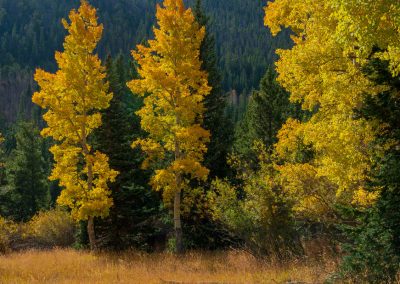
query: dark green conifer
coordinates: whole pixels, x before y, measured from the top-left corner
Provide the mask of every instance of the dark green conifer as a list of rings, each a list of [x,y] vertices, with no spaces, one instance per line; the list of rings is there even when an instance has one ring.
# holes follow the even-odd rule
[[[139,150],[130,148],[132,141],[144,135],[140,127],[140,121],[134,112],[140,108],[142,102],[140,98],[132,95],[126,86],[126,82],[130,79],[129,69],[123,56],[119,55],[114,61],[109,55],[106,61],[107,77],[113,97],[109,108],[102,113],[102,126],[95,132],[94,139],[96,149],[108,155],[110,166],[120,173],[114,183],[110,184],[114,205],[111,209],[109,218],[105,220],[97,220],[97,233],[103,247],[111,247],[120,249],[132,246],[145,246],[155,229],[147,220],[158,212],[159,205],[158,200],[148,186],[148,173],[141,170],[142,156]]]
[[[226,96],[221,86],[221,75],[218,66],[216,50],[215,36],[210,32],[210,18],[204,13],[201,0],[197,0],[194,10],[194,14],[198,23],[202,26],[206,26],[206,34],[200,48],[200,59],[202,62],[202,69],[208,73],[208,81],[212,89],[211,93],[207,96],[204,102],[206,110],[204,117],[204,121],[203,125],[205,129],[209,130],[211,134],[211,140],[208,146],[208,151],[205,157],[205,165],[210,171],[210,177],[224,177],[227,173],[227,164],[226,159],[231,147],[233,135],[233,126],[231,122],[225,115],[226,105]]]
[[[243,119],[236,127],[234,149],[238,154],[249,159],[255,156],[251,149],[255,141],[260,141],[268,148],[272,147],[277,141],[276,137],[279,130],[289,117],[299,117],[301,113],[299,107],[290,103],[289,98],[289,94],[277,83],[275,71],[269,67],[267,71],[260,83],[259,90],[253,92],[251,96]]]
[[[400,267],[400,135],[400,76],[393,77],[389,70],[388,63],[374,58],[363,70],[376,84],[389,86],[389,90],[376,96],[366,96],[364,107],[360,113],[361,117],[379,122],[381,126],[385,125],[385,131],[381,131],[375,143],[371,146],[378,150],[368,187],[372,192],[379,188],[381,192],[378,201],[370,208],[347,208],[345,216],[352,220],[356,220],[356,226],[345,226],[345,234],[348,241],[344,246],[346,253],[341,269],[342,276],[358,283],[395,283]],[[391,145],[390,148],[383,145]]]
[[[44,209],[48,209],[50,205],[50,200],[48,176],[46,169],[45,161],[43,155],[43,142],[38,129],[34,123],[20,121],[17,125],[15,134],[16,148],[10,154],[6,163],[7,176],[9,201],[8,208],[6,214],[18,221],[27,221],[39,211]]]

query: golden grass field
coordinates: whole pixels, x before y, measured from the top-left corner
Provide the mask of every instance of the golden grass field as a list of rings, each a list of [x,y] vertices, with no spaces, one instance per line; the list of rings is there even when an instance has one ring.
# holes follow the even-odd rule
[[[56,249],[49,251],[28,251],[0,256],[0,283],[149,283],[283,283],[292,282],[321,283],[335,268],[335,261],[317,262],[295,261],[290,263],[278,265],[259,260],[249,254],[242,252],[198,253],[189,253],[184,256],[176,256],[169,254],[148,254],[133,252],[127,252],[120,255],[112,254],[95,254],[81,251]]]

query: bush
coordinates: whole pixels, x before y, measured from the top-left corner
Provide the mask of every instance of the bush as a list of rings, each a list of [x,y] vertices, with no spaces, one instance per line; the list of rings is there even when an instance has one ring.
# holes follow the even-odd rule
[[[70,214],[60,209],[55,209],[49,211],[41,212],[32,218],[27,225],[27,232],[28,236],[32,238],[33,243],[37,246],[42,247],[66,247],[70,246],[74,243],[75,239],[76,224],[75,223],[70,216]]]
[[[8,253],[11,249],[12,236],[17,232],[17,225],[11,221],[7,220],[0,216],[0,254]]]
[[[240,161],[233,161],[236,168],[241,169],[242,173],[237,177],[243,181],[238,187],[226,181],[215,180],[212,185],[213,190],[208,194],[209,204],[213,218],[219,222],[240,239],[244,241],[248,249],[259,255],[267,255],[271,258],[274,257],[279,260],[286,259],[302,254],[304,249],[301,246],[300,239],[295,227],[292,209],[293,202],[288,194],[283,189],[277,172],[274,167],[269,154],[259,143],[256,146],[259,153],[258,169],[254,170],[248,165],[244,164]]]

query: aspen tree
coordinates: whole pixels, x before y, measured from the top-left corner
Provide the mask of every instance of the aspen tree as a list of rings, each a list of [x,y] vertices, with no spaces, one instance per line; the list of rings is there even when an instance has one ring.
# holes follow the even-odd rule
[[[202,165],[203,157],[207,150],[206,144],[210,138],[209,132],[201,127],[204,112],[203,99],[210,93],[211,89],[208,84],[206,72],[201,71],[200,49],[205,33],[205,28],[198,25],[191,10],[185,8],[182,0],[165,0],[162,7],[158,6],[156,15],[158,27],[154,28],[155,40],[148,40],[148,46],[139,45],[133,55],[139,65],[138,72],[141,78],[131,81],[128,85],[132,91],[144,97],[144,107],[137,112],[141,119],[141,126],[150,136],[146,139],[141,139],[134,142],[133,147],[139,146],[149,155],[142,166],[146,167],[152,164],[157,168],[151,182],[153,189],[163,191],[164,199],[167,204],[173,200],[176,253],[183,253],[181,214],[181,200],[183,191],[189,189],[189,183],[190,179],[204,180],[208,177],[209,170]]]
[[[64,52],[56,52],[55,56],[59,69],[54,75],[37,68],[35,78],[41,90],[33,95],[33,102],[47,110],[43,117],[49,127],[42,130],[42,136],[51,137],[58,143],[51,148],[55,162],[50,179],[59,181],[60,186],[64,188],[57,203],[70,207],[74,220],[88,220],[88,228],[87,226],[91,249],[96,249],[96,239],[94,227],[94,217],[106,217],[113,203],[107,183],[114,181],[118,173],[109,167],[107,155],[93,150],[89,142],[89,135],[102,124],[100,110],[108,108],[112,95],[108,90],[108,85],[105,81],[105,72],[100,60],[94,51],[102,35],[103,27],[97,23],[96,10],[83,0],[78,11],[72,10],[69,15],[70,23],[65,20],[61,21],[68,32],[64,44]]]
[[[279,134],[279,141],[276,147],[278,153],[286,162],[280,169],[283,178],[287,183],[287,188],[299,196],[298,210],[311,210],[320,213],[337,202],[346,203],[369,204],[377,198],[377,192],[366,191],[366,181],[371,170],[374,150],[371,146],[377,134],[384,129],[376,120],[367,120],[356,113],[362,108],[365,95],[374,96],[388,87],[374,84],[363,74],[363,67],[371,58],[376,57],[388,61],[393,76],[398,75],[400,70],[400,2],[393,0],[277,0],[267,4],[265,22],[275,36],[284,26],[293,30],[294,47],[288,50],[278,50],[280,59],[277,63],[278,80],[291,94],[290,101],[301,103],[304,110],[308,110],[314,115],[306,121],[300,121],[289,119]],[[311,159],[302,161],[296,160],[296,151],[299,142],[313,150],[314,155]]]

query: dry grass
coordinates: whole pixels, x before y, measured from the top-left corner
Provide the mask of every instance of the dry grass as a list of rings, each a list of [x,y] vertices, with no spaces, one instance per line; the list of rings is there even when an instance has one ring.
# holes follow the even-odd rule
[[[302,261],[294,262],[283,265],[276,265],[258,260],[252,256],[243,252],[199,253],[189,253],[184,256],[178,257],[168,254],[148,254],[129,252],[120,255],[110,254],[94,254],[69,250],[56,249],[51,251],[30,251],[0,256],[0,283],[148,283],[285,283],[289,281],[299,281],[309,283],[320,283],[335,269],[335,264],[331,261],[308,263]]]

